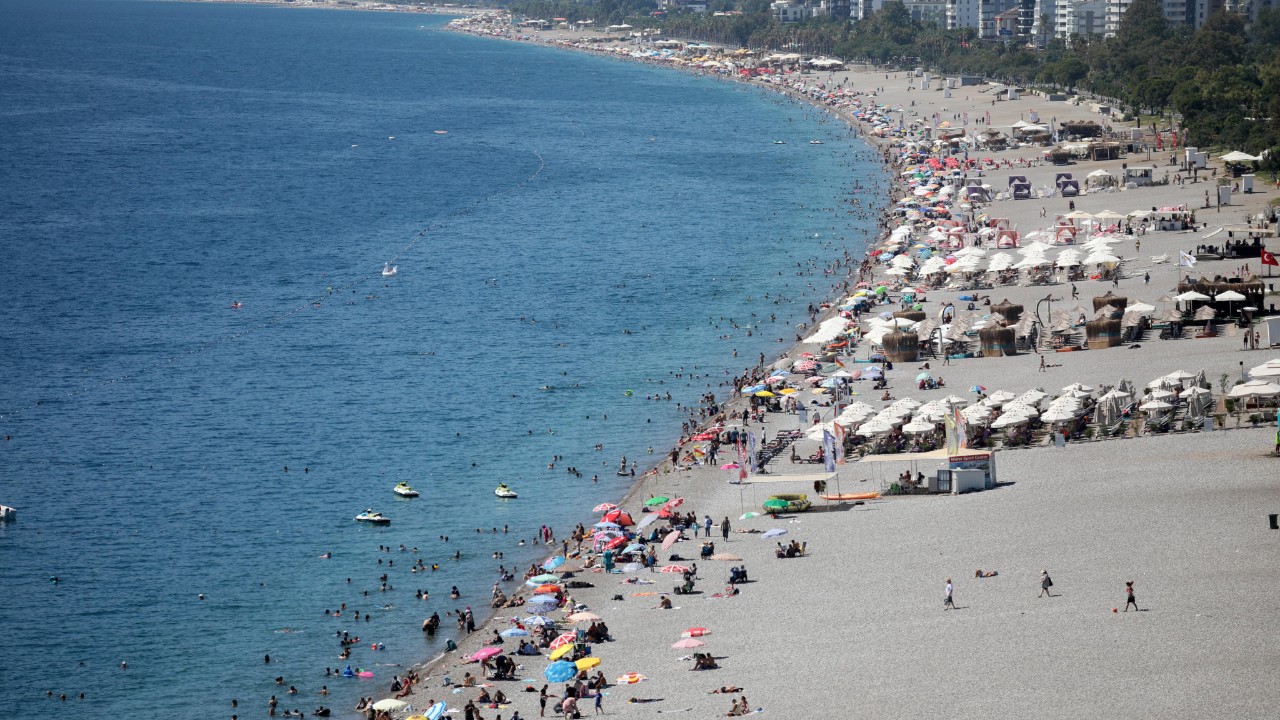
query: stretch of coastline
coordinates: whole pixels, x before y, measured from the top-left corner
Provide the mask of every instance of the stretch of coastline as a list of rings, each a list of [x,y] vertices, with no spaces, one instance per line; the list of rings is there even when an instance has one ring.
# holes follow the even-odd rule
[[[991,491],[955,496],[884,497],[862,503],[817,501],[808,513],[750,516],[772,492],[806,492],[815,478],[834,478],[844,492],[883,492],[916,464],[845,462],[830,474],[780,455],[740,484],[732,446],[722,446],[717,461],[694,452],[708,447],[688,437],[666,462],[646,473],[619,505],[639,521],[651,496],[682,498],[674,513],[712,522],[710,538],[692,528],[658,554],[659,564],[690,567],[696,594],[671,594],[683,576],[656,572],[604,573],[591,542],[547,545],[548,559],[560,556],[572,607],[549,613],[566,631],[585,626],[562,621],[575,607],[603,618],[612,639],[590,645],[606,681],[598,706],[606,714],[766,712],[792,718],[801,714],[912,717],[943,711],[962,717],[1041,715],[1201,717],[1266,717],[1280,694],[1267,641],[1280,623],[1273,599],[1275,534],[1265,523],[1276,502],[1272,427],[1253,429],[1227,418],[1228,432],[1147,433],[1139,422],[1115,439],[1053,445],[1046,436],[1029,449],[999,451],[999,484]],[[1166,310],[1182,276],[1262,277],[1268,303],[1275,297],[1258,259],[1213,258],[1230,233],[1255,224],[1272,192],[1239,195],[1225,208],[1202,201],[1220,162],[1188,181],[1158,154],[1076,162],[1064,169],[1079,177],[1144,165],[1169,184],[1019,200],[994,197],[979,209],[1027,238],[1054,234],[1057,218],[1073,212],[1153,210],[1180,218],[1188,229],[1140,228],[1110,249],[1119,258],[1076,280],[971,287],[948,283],[917,289],[914,299],[931,318],[949,304],[962,315],[988,312],[981,298],[1034,308],[1045,298],[1074,314],[1107,292]],[[635,55],[629,43],[583,32],[514,30],[506,16],[494,15],[455,25],[475,34],[608,54],[751,82],[816,103],[870,139],[903,180],[890,201],[914,194],[925,158],[904,151],[925,126],[1005,129],[1038,117],[1112,124],[1088,107],[1032,97],[997,100],[994,85],[925,91],[915,75],[870,70],[774,75],[743,80],[722,66]],[[1161,341],[1156,333],[1119,347],[1067,353],[1023,352],[1010,357],[924,358],[886,370],[888,400],[865,381],[850,383],[849,398],[881,410],[907,397],[921,404],[1000,390],[1058,396],[1080,383],[1092,397],[1126,379],[1137,389],[1177,371],[1207,377],[1217,402],[1234,378],[1278,353],[1254,347],[1234,325],[1219,322],[1212,337]],[[518,664],[512,679],[491,681],[469,657],[528,615],[505,606],[452,651],[416,669],[420,681],[404,696],[420,712],[441,700],[453,711],[487,718],[541,715],[539,690],[546,686],[552,715],[568,688],[544,679],[547,656],[510,655],[522,638],[509,636],[500,648]],[[875,254],[832,265],[848,286],[886,284],[895,310],[905,287],[925,285],[919,261],[895,278],[885,260],[909,244],[886,244],[911,211],[889,208]],[[1033,189],[1051,188],[1062,167],[1044,162],[1041,147],[974,150],[975,167],[998,193],[1009,175],[1023,175]],[[870,312],[845,319],[836,306],[818,320],[839,334],[810,336],[775,361],[764,358],[751,382],[823,349],[858,319],[843,364],[869,360],[876,348],[857,337],[873,329]],[[742,422],[748,399],[737,394],[716,406],[710,424],[776,437],[799,427],[795,413],[767,412]],[[808,434],[787,451],[803,458],[818,452],[821,440]],[[806,549],[801,557],[776,558],[777,543],[794,540]],[[696,670],[693,652],[710,652],[716,668]],[[496,708],[477,701],[481,691],[506,695]],[[1138,612],[1125,605],[1125,582],[1134,582]],[[749,582],[729,584],[730,567],[745,567]],[[695,649],[672,647],[690,633],[706,644]],[[730,560],[701,559],[707,541]],[[956,613],[943,605],[944,585],[953,585]],[[919,374],[946,381],[944,387],[920,387]],[[1181,253],[1200,257],[1195,267],[1179,267]],[[1048,594],[1040,593],[1043,570],[1055,580]],[[591,715],[595,691],[578,708]],[[620,684],[632,672],[646,680]],[[974,568],[998,574],[977,579]]]

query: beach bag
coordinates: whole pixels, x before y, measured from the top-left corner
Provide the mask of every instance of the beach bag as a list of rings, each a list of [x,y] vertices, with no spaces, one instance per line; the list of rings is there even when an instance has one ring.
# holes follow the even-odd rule
[[[1047,584],[1048,588],[1053,586],[1053,582],[1051,578],[1052,577],[1046,576]]]

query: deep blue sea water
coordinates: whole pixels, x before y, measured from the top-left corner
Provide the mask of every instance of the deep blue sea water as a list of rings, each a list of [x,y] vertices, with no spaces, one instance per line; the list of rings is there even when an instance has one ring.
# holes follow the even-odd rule
[[[545,522],[564,529],[628,487],[613,471],[621,454],[648,463],[680,434],[675,401],[690,402],[780,343],[830,283],[796,265],[860,247],[867,225],[841,204],[855,181],[878,182],[864,147],[813,111],[742,86],[634,64],[440,32],[443,19],[408,15],[106,0],[0,0],[0,279],[7,305],[0,336],[0,503],[19,507],[19,522],[0,527],[0,624],[8,644],[0,717],[212,718],[262,713],[279,674],[302,691],[281,707],[315,708],[322,683],[335,693],[323,702],[345,716],[358,695],[382,692],[393,673],[440,650],[417,629],[423,617],[466,604],[483,609],[499,563],[520,568],[542,555],[515,543]],[[325,680],[323,668],[340,666],[334,632],[341,628],[387,645],[382,653],[357,648],[352,664],[375,669],[375,682]],[[367,506],[394,517],[385,530],[359,526],[351,518]],[[403,543],[441,570],[410,575],[410,554],[377,550]],[[369,624],[324,617],[342,602],[375,615]],[[425,495],[407,502],[389,492],[398,480],[412,481]],[[519,501],[500,502],[491,493],[499,480],[518,488]],[[387,260],[399,265],[400,275],[385,282],[378,272]],[[382,572],[390,573],[394,592],[377,592]],[[431,602],[414,600],[414,588],[430,589]],[[507,525],[508,536],[474,531]],[[643,399],[660,389],[672,403]]]

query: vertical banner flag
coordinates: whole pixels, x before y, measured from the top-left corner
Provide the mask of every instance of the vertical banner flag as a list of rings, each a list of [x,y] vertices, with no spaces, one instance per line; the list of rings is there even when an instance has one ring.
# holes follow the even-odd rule
[[[845,455],[843,447],[846,430],[838,423],[833,423],[833,429],[835,438],[836,464],[845,464]]]
[[[748,432],[748,443],[749,465],[750,472],[754,475],[757,471],[757,456],[756,452],[757,440],[755,430]]]
[[[824,461],[824,469],[828,472],[835,472],[835,442],[833,434],[829,431],[823,430],[823,437]]]

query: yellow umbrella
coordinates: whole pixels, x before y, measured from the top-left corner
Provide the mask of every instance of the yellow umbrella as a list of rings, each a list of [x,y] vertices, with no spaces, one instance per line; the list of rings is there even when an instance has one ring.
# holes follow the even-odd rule
[[[775,397],[775,394],[771,392],[766,390],[762,390],[755,393],[755,397],[762,397],[766,398]]]
[[[572,651],[575,643],[565,643],[551,652],[548,656],[549,660],[554,661],[559,659]]]
[[[405,720],[429,720],[425,716],[419,715],[413,715],[406,718]]]
[[[785,388],[780,390],[780,393],[784,395],[788,395],[799,391],[795,388]]]
[[[579,670],[587,670],[599,665],[602,661],[597,657],[591,656],[577,660],[575,663]]]

